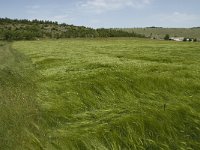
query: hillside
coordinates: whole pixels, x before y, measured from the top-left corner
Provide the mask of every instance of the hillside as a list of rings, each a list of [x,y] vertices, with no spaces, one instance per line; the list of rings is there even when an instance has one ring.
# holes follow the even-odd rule
[[[171,37],[177,37],[194,38],[200,40],[200,29],[199,27],[193,28],[165,28],[159,27],[137,28],[121,28],[105,29],[103,28],[99,29],[95,29],[82,26],[79,26],[69,25],[65,23],[60,24],[57,22],[41,20],[32,20],[32,21],[24,19],[20,20],[18,19],[0,18],[0,40],[34,40],[47,38],[48,39],[71,38],[85,38],[108,37],[142,37],[142,38],[146,37],[158,39],[163,39],[167,33]]]
[[[57,22],[38,20],[31,20],[33,21],[27,20],[21,20],[4,18],[0,18],[0,40],[30,40],[44,38],[50,38],[54,39],[63,38],[75,38],[80,37],[84,38],[105,37],[143,37],[145,36],[139,34],[133,33],[129,33],[125,31],[110,29],[94,29],[81,26],[68,25],[64,23],[62,24],[58,24]]]
[[[0,49],[0,72],[0,95],[1,105],[0,122],[1,126],[0,135],[0,146],[2,150],[11,149],[72,149],[91,150],[95,149],[100,150],[133,149],[163,149],[167,150],[178,149],[196,150],[200,149],[200,103],[199,99],[200,95],[200,43],[182,43],[144,39],[122,38],[103,38],[101,39],[79,39],[57,40],[23,41],[11,43],[2,43]]]
[[[125,28],[121,30],[129,32],[131,32],[129,33],[134,32],[140,34],[142,34],[146,36],[147,37],[155,38],[158,39],[162,39],[164,38],[166,34],[168,34],[172,37],[180,37],[191,38],[195,38],[199,40],[200,40],[200,28],[196,27],[197,28],[166,28],[154,27],[151,27],[147,28]]]

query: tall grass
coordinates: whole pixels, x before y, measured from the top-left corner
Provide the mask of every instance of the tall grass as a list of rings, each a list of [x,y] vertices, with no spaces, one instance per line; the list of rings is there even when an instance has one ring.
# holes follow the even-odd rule
[[[40,122],[36,125],[38,131],[46,136],[38,135],[27,126],[20,126],[19,130],[29,129],[29,133],[33,133],[34,137],[29,138],[37,143],[31,148],[39,147],[42,149],[111,149],[115,150],[120,149],[199,149],[200,147],[200,104],[199,100],[200,92],[200,80],[199,76],[200,68],[200,52],[199,43],[182,43],[136,39],[129,39],[125,38],[118,39],[85,39],[55,40],[17,42],[13,43],[12,48],[26,59],[30,58],[34,69],[35,77],[27,78],[25,83],[30,82],[32,86],[24,88],[21,85],[17,94],[25,90],[29,90],[25,93],[38,101],[39,106],[32,104],[27,107],[27,111],[38,115]],[[20,122],[25,122],[28,115],[24,115]],[[14,80],[14,83],[21,84],[20,80]],[[14,107],[15,115],[18,110]],[[26,65],[27,70],[32,67]],[[36,86],[36,92],[32,87]],[[7,137],[8,141],[13,138]],[[37,113],[30,111],[34,109]],[[26,134],[22,131],[22,135]]]
[[[41,131],[39,131],[38,123],[39,119],[38,114],[38,106],[36,100],[36,86],[34,82],[35,74],[30,62],[30,60],[26,60],[23,56],[19,54],[11,48],[10,44],[5,42],[0,44],[0,103],[0,149],[4,150],[11,149],[29,149],[35,147],[35,148],[39,147],[39,141],[38,139]]]

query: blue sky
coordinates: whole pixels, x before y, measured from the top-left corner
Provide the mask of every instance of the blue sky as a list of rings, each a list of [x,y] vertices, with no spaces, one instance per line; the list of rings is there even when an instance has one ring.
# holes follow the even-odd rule
[[[0,17],[2,18],[6,17],[10,18],[29,19],[36,19],[51,20],[69,24],[80,25],[97,28],[102,27],[146,27],[151,26],[174,27],[189,27],[200,26],[200,0],[0,0]]]

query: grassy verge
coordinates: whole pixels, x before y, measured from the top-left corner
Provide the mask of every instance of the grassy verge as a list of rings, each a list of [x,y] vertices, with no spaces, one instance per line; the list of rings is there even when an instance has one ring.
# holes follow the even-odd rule
[[[40,134],[38,123],[39,119],[38,115],[39,111],[36,99],[37,88],[34,82],[35,78],[35,71],[30,62],[31,61],[27,59],[21,54],[20,54],[11,48],[11,43],[1,42],[0,45],[0,147],[2,150],[11,149],[29,149],[35,147],[34,149],[39,148],[40,146],[39,138]]]

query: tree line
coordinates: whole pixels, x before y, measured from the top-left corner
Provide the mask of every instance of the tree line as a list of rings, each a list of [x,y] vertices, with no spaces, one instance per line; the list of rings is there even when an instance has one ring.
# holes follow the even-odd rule
[[[0,39],[3,40],[31,40],[43,38],[57,38],[55,39],[64,38],[79,38],[77,37],[84,38],[107,37],[145,37],[144,35],[138,34],[133,32],[131,33],[125,31],[113,29],[103,29],[105,28],[98,29],[88,28],[83,26],[79,26],[69,25],[64,23],[60,24],[57,22],[40,20],[14,19],[4,18],[0,18]]]

